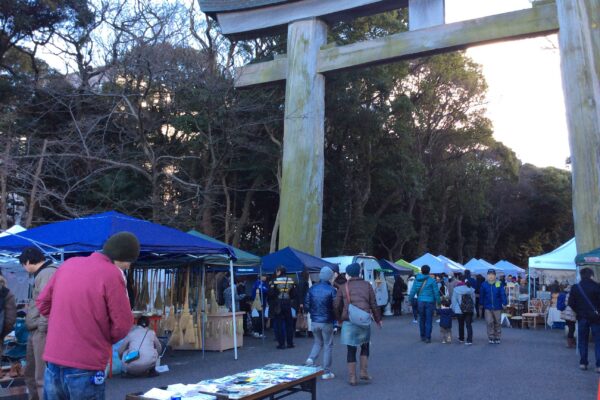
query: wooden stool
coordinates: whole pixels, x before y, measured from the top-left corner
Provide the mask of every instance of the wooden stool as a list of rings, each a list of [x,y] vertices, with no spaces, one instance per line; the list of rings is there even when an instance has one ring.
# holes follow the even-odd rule
[[[533,322],[533,324],[534,330],[537,326],[537,319],[539,315],[538,313],[523,313],[522,316],[522,320],[523,326],[527,325],[528,329],[529,328]]]

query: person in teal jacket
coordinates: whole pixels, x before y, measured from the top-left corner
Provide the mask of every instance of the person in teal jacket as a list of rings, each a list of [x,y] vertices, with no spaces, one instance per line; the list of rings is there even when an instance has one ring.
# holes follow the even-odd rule
[[[496,280],[496,271],[493,269],[489,269],[487,276],[487,280],[481,284],[480,293],[480,302],[483,307],[487,326],[488,339],[490,344],[500,344],[501,330],[501,315],[503,307],[507,304],[507,299],[504,287],[502,286],[501,282]]]
[[[427,265],[423,265],[421,269],[421,274],[418,274],[412,287],[409,297],[411,299],[417,296],[420,332],[421,340],[426,343],[431,343],[431,338],[433,315],[436,306],[440,304],[440,295],[436,281],[429,275],[430,271],[430,267]]]

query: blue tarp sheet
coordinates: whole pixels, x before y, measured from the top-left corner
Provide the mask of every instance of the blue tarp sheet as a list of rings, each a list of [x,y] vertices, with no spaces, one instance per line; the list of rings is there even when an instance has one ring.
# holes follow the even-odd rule
[[[323,267],[328,266],[332,268],[336,266],[322,259],[287,246],[286,248],[270,254],[262,258],[262,269],[264,273],[274,273],[276,268],[281,265],[285,267],[287,273],[295,273],[302,272],[306,267],[310,273],[319,272]]]
[[[56,249],[61,249],[66,254],[84,254],[100,250],[104,242],[112,235],[121,231],[129,231],[138,237],[141,247],[141,255],[140,260],[169,256],[183,256],[192,255],[197,256],[219,254],[229,257],[234,255],[230,247],[214,243],[204,239],[193,236],[175,229],[125,215],[114,211],[103,213],[76,219],[53,223],[30,229],[16,236],[9,236],[0,238],[0,253],[17,254],[26,246],[30,246],[35,242],[44,250],[49,253],[56,253]]]

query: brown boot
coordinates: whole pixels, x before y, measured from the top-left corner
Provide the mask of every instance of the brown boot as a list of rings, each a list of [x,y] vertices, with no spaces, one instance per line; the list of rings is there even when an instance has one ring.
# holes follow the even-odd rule
[[[356,362],[352,362],[354,363],[347,363],[348,367],[349,384],[352,386],[356,386],[357,385],[356,368]]]
[[[368,373],[368,356],[360,356],[360,379],[363,380],[368,381],[372,380],[372,378]]]
[[[574,338],[567,338],[567,348],[575,348],[576,346],[576,342]]]

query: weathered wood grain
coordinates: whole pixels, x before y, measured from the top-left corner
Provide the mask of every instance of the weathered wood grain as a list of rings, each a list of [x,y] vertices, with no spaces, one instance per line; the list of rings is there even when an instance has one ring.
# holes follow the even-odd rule
[[[600,247],[600,0],[557,0],[558,19],[560,27],[559,40],[561,59],[561,67],[570,143],[573,180],[573,208],[577,248],[579,253],[589,251]]]
[[[493,42],[545,35],[558,31],[558,24],[555,4],[550,4],[528,9],[412,31],[401,33],[384,38],[344,46],[323,48],[319,53],[319,73],[328,73],[344,69],[358,68],[370,65],[393,62],[397,60],[450,51]],[[282,58],[274,61],[249,65],[239,69],[239,80],[235,83],[237,87],[256,85],[285,80],[286,76],[285,60]]]
[[[397,61],[397,60],[462,49],[473,46],[495,42],[538,36],[556,32],[558,28],[555,5],[547,5],[528,9],[432,27],[413,31],[405,32],[379,39],[367,41],[349,45],[325,49],[320,52],[319,61],[319,71],[323,73],[340,70]]]
[[[274,28],[284,26],[294,21],[310,18],[322,17],[360,8],[362,16],[370,14],[369,8],[374,7],[377,11],[381,11],[380,2],[388,5],[387,9],[399,8],[406,3],[402,1],[376,0],[304,0],[296,2],[288,2],[267,7],[217,14],[217,18],[225,35],[247,34],[253,32],[264,32]],[[357,13],[356,17],[361,16]]]
[[[409,0],[409,5],[408,9],[409,17],[409,29],[414,30],[445,24],[445,0]]]
[[[282,180],[280,195],[280,215],[279,248],[290,246],[317,256],[321,254],[321,243],[324,171],[324,141],[325,77],[317,72],[317,59],[320,47],[327,41],[327,27],[324,22],[316,19],[311,19],[290,23],[288,33],[288,65],[287,69]]]

